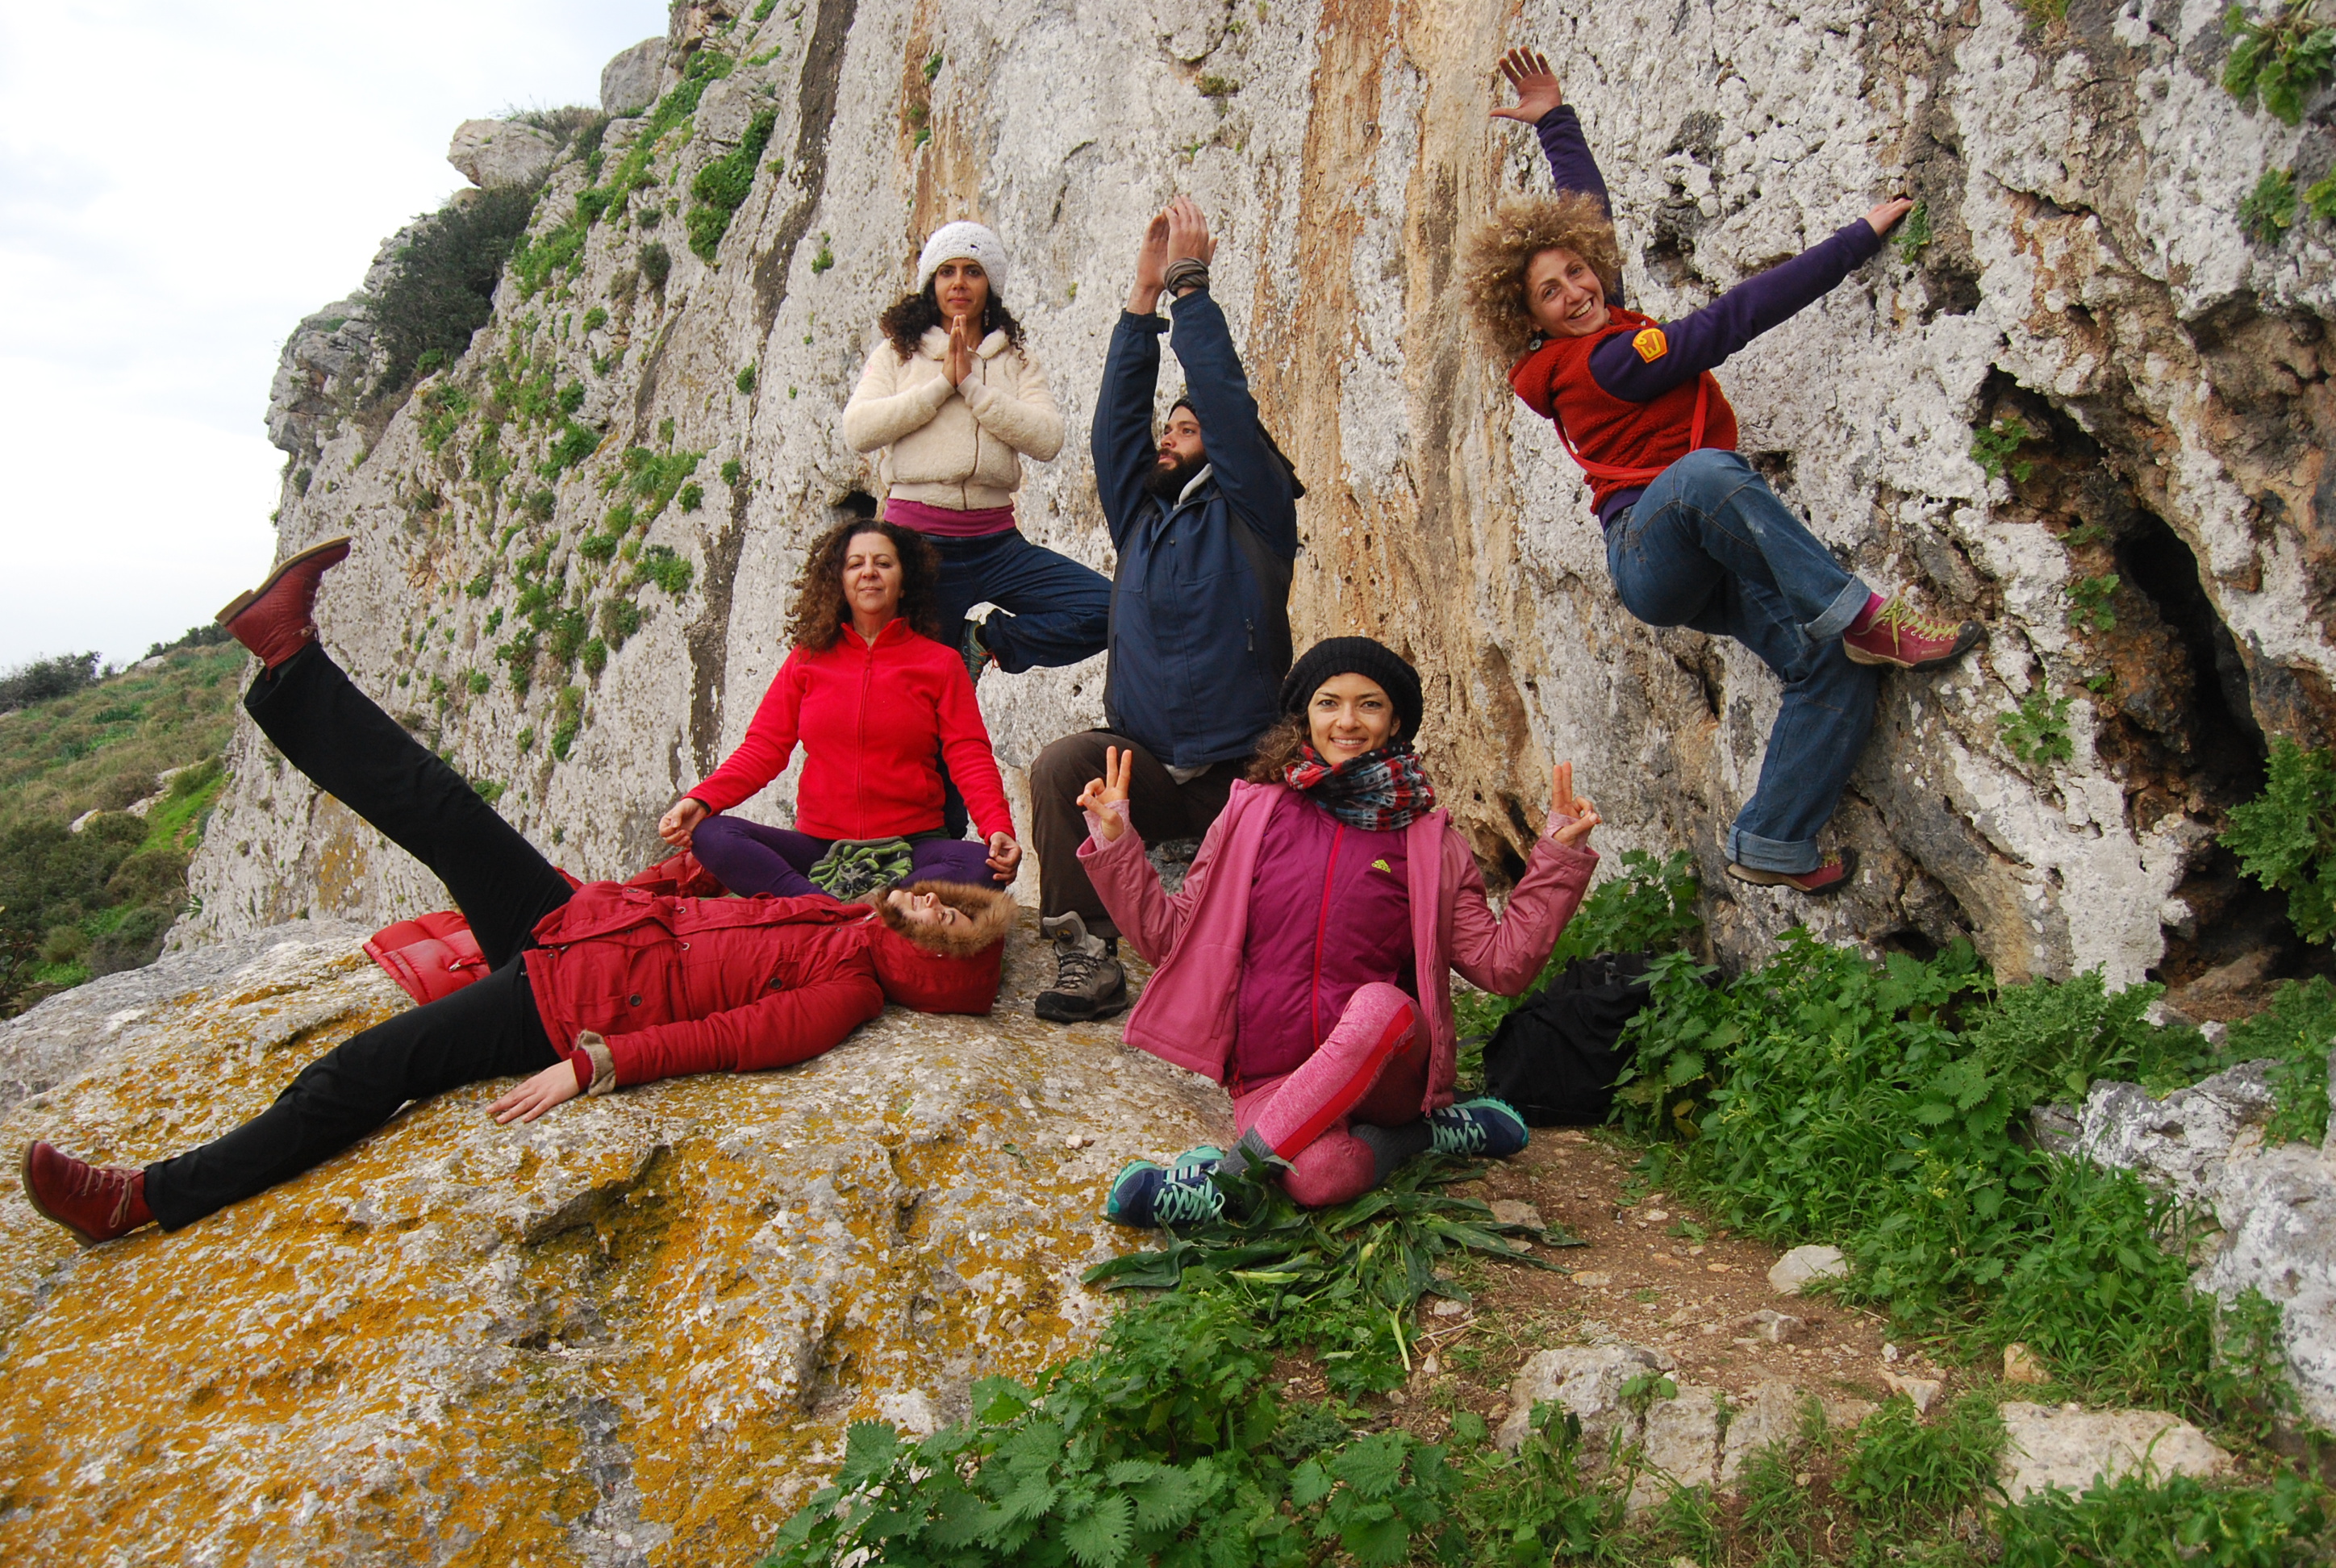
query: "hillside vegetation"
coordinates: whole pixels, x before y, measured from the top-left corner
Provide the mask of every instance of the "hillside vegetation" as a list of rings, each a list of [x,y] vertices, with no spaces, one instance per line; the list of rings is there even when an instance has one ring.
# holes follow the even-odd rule
[[[247,656],[235,645],[205,644],[192,633],[161,655],[162,664],[83,681],[77,687],[0,715],[0,1017],[13,1016],[43,998],[92,978],[152,961],[171,923],[187,905],[186,870],[225,778],[220,762]],[[78,833],[71,824],[93,812]]]

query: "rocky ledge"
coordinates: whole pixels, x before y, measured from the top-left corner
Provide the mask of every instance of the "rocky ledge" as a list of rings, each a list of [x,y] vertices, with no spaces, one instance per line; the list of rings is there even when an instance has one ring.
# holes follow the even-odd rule
[[[342,1157],[254,1201],[171,1235],[151,1232],[88,1251],[34,1213],[12,1180],[0,1203],[0,1561],[144,1563],[746,1562],[838,1457],[848,1422],[875,1417],[922,1430],[963,1413],[974,1378],[1029,1374],[1087,1344],[1106,1306],[1077,1276],[1127,1242],[1100,1219],[1100,1194],[1118,1163],[1216,1135],[1205,1085],[1118,1044],[1115,1030],[1036,1025],[1027,1008],[1043,966],[1017,941],[998,1011],[987,1020],[888,1013],[826,1057],[789,1072],[681,1080],[563,1107],[534,1126],[498,1128],[484,1115],[493,1085],[420,1105]],[[358,951],[359,928],[300,922],[70,992],[0,1028],[0,1149],[44,1136],[92,1159],[134,1164],[216,1135],[261,1108],[305,1061],[407,1002]]]

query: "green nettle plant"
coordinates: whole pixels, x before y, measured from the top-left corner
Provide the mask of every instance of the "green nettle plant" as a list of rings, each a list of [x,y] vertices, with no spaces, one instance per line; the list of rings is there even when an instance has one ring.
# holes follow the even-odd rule
[[[2050,697],[2040,686],[2029,691],[2014,712],[1999,715],[1996,721],[2006,747],[2029,766],[2041,766],[2068,760],[2073,756],[2073,745],[2067,717],[2073,700],[2069,697]]]
[[[2114,596],[2121,585],[2121,579],[2114,572],[2072,580],[2066,591],[2071,606],[2069,618],[2072,624],[2088,625],[2096,633],[2113,630],[2117,624],[2113,605]]]
[[[2251,19],[2243,5],[2233,5],[2225,15],[2224,26],[2234,41],[2222,76],[2224,89],[2244,103],[2260,99],[2265,109],[2286,125],[2300,124],[2309,95],[2336,73],[2336,31],[2310,16],[2312,0],[2288,0],[2260,22]]]
[[[2256,800],[2233,809],[2220,841],[2238,857],[2243,871],[2266,888],[2286,894],[2291,922],[2306,940],[2323,944],[2336,939],[2336,760],[2328,750],[2307,751],[2287,737],[2274,737],[2270,745],[2265,792]]]
[[[1926,200],[1918,200],[1909,211],[1889,241],[1897,249],[1903,260],[1910,266],[1916,264],[1920,254],[1932,239],[1933,236]]]
[[[2015,483],[2024,482],[2032,475],[2034,463],[2015,457],[2020,447],[2032,438],[2032,433],[2019,416],[2010,415],[1996,420],[1990,425],[1975,431],[1969,454],[1990,479],[2008,477]]]
[[[2263,245],[2275,245],[2296,220],[2299,202],[2292,170],[2267,169],[2239,205],[2237,216],[2242,230],[2254,242]]]

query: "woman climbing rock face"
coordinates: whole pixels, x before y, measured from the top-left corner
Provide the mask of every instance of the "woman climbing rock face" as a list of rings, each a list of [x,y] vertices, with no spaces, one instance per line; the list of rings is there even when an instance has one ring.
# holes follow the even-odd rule
[[[1204,1146],[1163,1165],[1138,1160],[1118,1174],[1105,1213],[1120,1223],[1186,1227],[1217,1217],[1227,1201],[1218,1177],[1250,1170],[1278,1176],[1292,1198],[1311,1208],[1343,1203],[1368,1190],[1404,1160],[1426,1150],[1505,1157],[1525,1146],[1524,1122],[1498,1099],[1452,1103],[1457,1056],[1448,974],[1504,995],[1519,995],[1538,973],[1585,891],[1597,859],[1585,842],[1600,820],[1590,802],[1574,794],[1570,763],[1554,769],[1550,817],[1502,918],[1492,914],[1472,851],[1443,813],[1410,738],[1422,724],[1422,687],[1409,664],[1371,638],[1336,638],[1297,660],[1280,691],[1284,722],[1270,732],[1204,840],[1178,895],[1168,898],[1128,816],[1134,755],[1114,747],[1079,798],[1090,832],[1078,855],[1120,930],[1156,969],[1127,1023],[1125,1041],[1225,1085],[1240,1137],[1231,1154]]]
[[[938,566],[926,540],[898,523],[846,521],[814,542],[797,586],[789,632],[793,646],[741,742],[721,766],[665,813],[658,833],[676,848],[688,850],[734,893],[856,896],[867,887],[919,879],[981,885],[1012,881],[1022,854],[971,679],[957,657],[930,635],[939,628]],[[806,754],[792,830],[725,814],[784,772],[799,742]],[[964,791],[985,840],[973,842],[945,831],[943,762]]]
[[[1076,663],[1104,649],[1109,625],[1109,584],[1097,572],[1031,542],[1018,531],[1014,504],[1025,458],[1051,462],[1063,442],[1064,424],[1019,324],[1002,302],[1009,269],[999,236],[980,223],[945,224],[930,237],[918,258],[918,287],[889,308],[842,420],[843,437],[855,453],[876,454],[884,519],[927,536],[938,556],[939,634],[958,648],[975,680],[992,661],[1007,673]],[[1006,613],[970,622],[966,612],[985,602]]]
[[[1625,608],[1643,622],[1733,637],[1757,653],[1786,686],[1757,787],[1725,835],[1729,873],[1739,881],[1828,895],[1848,886],[1854,857],[1825,852],[1817,842],[1872,728],[1879,667],[1928,670],[1959,660],[1983,635],[1978,623],[1929,620],[1899,598],[1885,599],[1844,569],[1737,453],[1736,414],[1710,372],[1737,350],[1821,297],[1880,249],[1882,238],[1912,207],[1906,199],[1889,199],[1801,255],[1744,281],[1691,316],[1661,323],[1620,303],[1621,265],[1607,192],[1576,116],[1543,56],[1519,48],[1499,63],[1518,101],[1491,113],[1533,125],[1551,165],[1557,194],[1509,198],[1467,243],[1466,271],[1472,306],[1489,344],[1513,361],[1509,378],[1520,400],[1551,422],[1591,482],[1593,508],[1604,528],[1610,577]]]

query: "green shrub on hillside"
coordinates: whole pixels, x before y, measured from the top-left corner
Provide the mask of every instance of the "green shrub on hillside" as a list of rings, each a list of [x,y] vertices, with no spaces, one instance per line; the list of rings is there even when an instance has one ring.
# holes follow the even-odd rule
[[[67,654],[34,660],[0,676],[0,713],[11,712],[33,704],[53,700],[84,689],[97,683],[99,655],[92,652],[78,655]]]
[[[410,383],[423,355],[435,352],[448,364],[460,356],[492,314],[493,294],[504,265],[527,228],[537,198],[534,187],[501,187],[475,193],[462,205],[448,207],[429,219],[395,258],[388,280],[368,308],[384,359],[380,388],[394,393]]]

